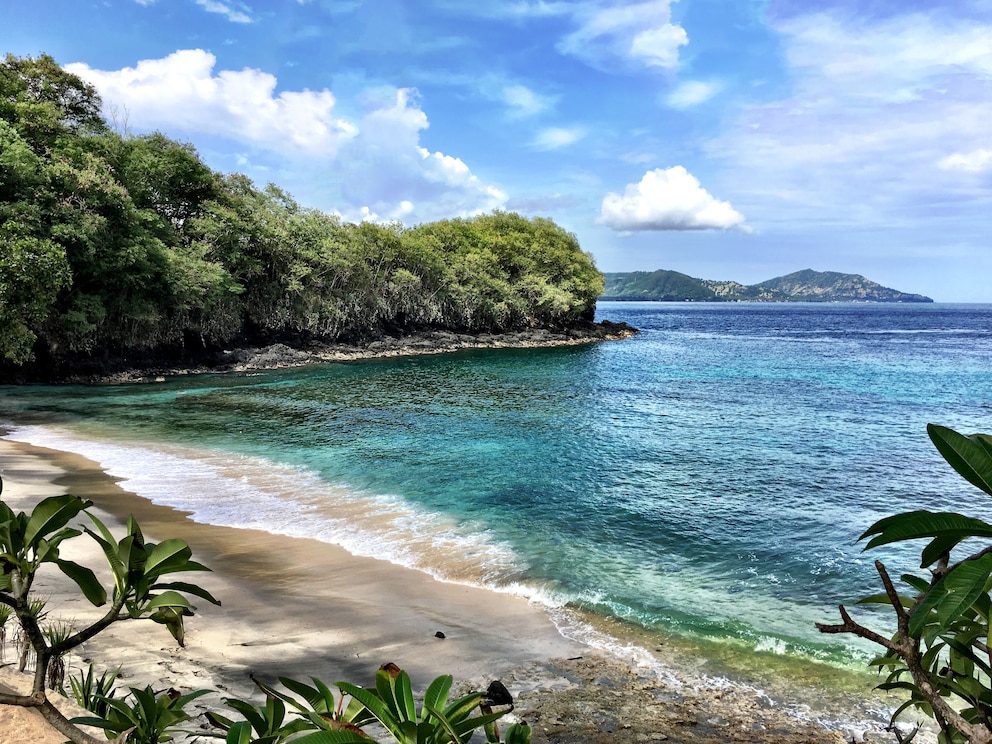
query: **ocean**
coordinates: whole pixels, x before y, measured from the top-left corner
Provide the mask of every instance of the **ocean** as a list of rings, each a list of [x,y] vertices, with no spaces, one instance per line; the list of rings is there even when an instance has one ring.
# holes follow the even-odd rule
[[[188,513],[197,521],[312,537],[430,573],[438,578],[526,596],[547,609],[565,633],[609,644],[576,616],[612,619],[643,634],[860,669],[873,654],[872,648],[849,637],[820,635],[813,623],[837,621],[837,606],[879,591],[873,560],[882,559],[895,576],[918,566],[918,548],[890,548],[863,553],[857,538],[872,522],[891,512],[922,508],[984,514],[988,498],[949,469],[926,437],[928,421],[966,432],[992,431],[992,305],[599,303],[598,317],[630,323],[642,332],[629,340],[544,349],[490,350],[333,364],[269,372],[175,377],[157,385],[0,387],[0,424],[7,438],[84,454],[123,480],[123,488]],[[856,608],[859,617],[883,630],[890,621],[884,611]]]

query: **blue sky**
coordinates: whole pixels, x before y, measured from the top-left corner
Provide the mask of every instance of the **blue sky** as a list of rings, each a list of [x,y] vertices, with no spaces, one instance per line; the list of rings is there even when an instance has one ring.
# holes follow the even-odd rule
[[[884,285],[946,301],[992,302],[992,0],[948,1],[649,0],[645,2],[503,0],[3,0],[2,51],[24,56],[45,53],[98,88],[108,117],[135,135],[156,130],[193,144],[211,167],[279,185],[303,204],[356,220],[397,220],[410,224],[501,209],[549,218],[575,233],[603,271],[674,269],[697,277],[754,283],[803,268],[859,273]]]

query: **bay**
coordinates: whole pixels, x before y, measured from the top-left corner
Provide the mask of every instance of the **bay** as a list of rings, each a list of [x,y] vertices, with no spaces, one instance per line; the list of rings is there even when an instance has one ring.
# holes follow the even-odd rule
[[[917,552],[889,548],[864,554],[855,540],[874,520],[893,511],[924,508],[984,514],[987,498],[948,469],[925,435],[928,421],[968,432],[992,430],[992,305],[601,303],[597,315],[642,329],[634,339],[573,347],[482,351],[337,364],[262,373],[176,377],[157,385],[0,387],[0,423],[14,439],[85,454],[125,481],[124,487],[209,522],[319,538],[352,551],[420,568],[440,578],[526,595],[547,607],[567,633],[611,643],[575,619],[574,610],[628,622],[649,633],[858,668],[872,651],[850,639],[817,634],[813,622],[834,622],[838,605],[878,591],[873,559],[880,558],[897,573],[916,568]],[[884,628],[885,614],[868,615],[870,621]]]

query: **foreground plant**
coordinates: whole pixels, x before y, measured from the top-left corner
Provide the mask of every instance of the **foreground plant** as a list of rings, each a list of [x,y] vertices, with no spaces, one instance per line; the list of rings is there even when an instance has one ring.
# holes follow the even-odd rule
[[[150,685],[143,688],[131,688],[125,698],[105,697],[98,701],[106,705],[106,712],[101,716],[82,717],[71,719],[74,724],[87,725],[104,729],[108,737],[117,736],[116,741],[131,741],[143,744],[160,744],[173,740],[173,734],[188,733],[177,726],[191,720],[191,716],[184,707],[198,697],[207,694],[209,690],[199,690],[183,695],[173,690],[155,691]]]
[[[0,500],[0,604],[12,610],[26,643],[35,654],[36,662],[31,695],[0,694],[0,703],[34,708],[58,731],[77,744],[98,744],[99,740],[90,736],[71,723],[49,700],[45,689],[46,675],[52,662],[117,622],[149,619],[165,625],[178,643],[183,644],[183,618],[192,614],[194,609],[185,595],[195,595],[219,605],[208,591],[194,584],[164,580],[178,572],[209,570],[191,559],[191,550],[184,541],[174,539],[155,544],[145,540],[134,518],[128,520],[126,535],[118,542],[101,521],[85,510],[93,503],[67,494],[43,499],[28,516],[23,512],[16,514]],[[104,615],[91,624],[75,632],[45,634],[37,600],[31,593],[37,575],[45,568],[57,568],[73,581],[94,606],[110,605]],[[60,544],[85,534],[83,530],[67,525],[81,514],[85,514],[96,529],[83,528],[102,548],[114,578],[114,586],[110,596],[90,568],[60,557]]]
[[[912,540],[928,540],[921,553],[921,567],[930,571],[928,578],[907,574],[900,578],[910,591],[901,594],[882,562],[875,562],[885,593],[862,599],[861,604],[889,604],[896,615],[897,630],[891,639],[856,622],[843,605],[839,607],[842,623],[833,625],[817,624],[819,630],[826,633],[850,633],[882,646],[886,652],[870,664],[889,673],[881,689],[904,691],[909,698],[893,715],[893,719],[912,706],[932,717],[940,728],[940,744],[992,744],[992,641],[990,637],[992,570],[992,525],[978,518],[955,513],[918,510],[889,516],[873,524],[859,539],[870,538],[865,549]],[[980,434],[964,436],[948,428],[931,424],[927,428],[930,438],[944,459],[963,477],[987,494],[992,496],[992,435]],[[951,552],[967,540],[966,557],[952,561]],[[975,542],[976,538],[986,540],[985,546]]]
[[[92,502],[67,495],[43,499],[30,514],[15,513],[0,500],[0,626],[15,616],[26,649],[35,653],[36,663],[31,695],[0,694],[0,703],[34,708],[55,728],[75,744],[105,744],[77,727],[83,725],[101,728],[115,744],[161,744],[179,736],[198,741],[201,735],[181,727],[193,718],[184,708],[209,690],[183,692],[133,687],[121,698],[113,688],[119,669],[96,678],[91,663],[86,674],[69,679],[73,697],[93,715],[67,720],[46,696],[46,675],[53,687],[63,687],[65,654],[117,622],[148,619],[164,625],[181,646],[184,638],[184,618],[195,610],[185,595],[199,596],[215,604],[221,604],[199,585],[164,579],[174,573],[209,570],[191,559],[191,550],[184,541],[173,539],[157,544],[146,541],[134,517],[128,519],[126,536],[117,541],[106,526],[87,510]],[[267,698],[264,706],[229,698],[225,703],[243,718],[239,722],[208,711],[207,720],[222,730],[227,744],[365,744],[373,740],[361,727],[380,723],[398,744],[465,744],[480,727],[491,744],[501,742],[495,722],[512,709],[512,699],[501,683],[494,682],[486,692],[474,692],[449,702],[452,676],[441,676],[428,687],[419,711],[415,704],[409,676],[390,663],[378,670],[375,687],[366,689],[344,682],[337,683],[338,693],[314,677],[311,684],[280,677],[284,691],[255,680]],[[32,586],[41,569],[59,568],[95,606],[111,605],[102,617],[80,630],[62,620],[43,626],[48,610],[45,602],[32,595]],[[60,557],[60,545],[85,534],[100,544],[115,581],[110,595],[90,568]],[[514,724],[507,729],[506,744],[528,744],[531,731],[526,725]],[[68,524],[84,514],[95,527],[79,529]],[[492,706],[510,706],[495,713]]]
[[[471,692],[449,702],[453,679],[449,674],[436,678],[427,688],[418,711],[409,675],[394,664],[385,664],[377,671],[375,687],[365,688],[346,682],[337,682],[338,693],[317,678],[311,678],[312,685],[286,677],[278,678],[283,690],[252,678],[267,698],[264,708],[240,700],[227,699],[226,704],[246,719],[236,723],[215,713],[206,714],[211,723],[225,731],[227,744],[277,744],[290,741],[294,744],[369,744],[372,740],[363,728],[378,723],[397,744],[465,744],[481,727],[489,744],[529,744],[530,727],[515,722],[507,730],[505,739],[501,739],[495,722],[512,710],[512,698],[500,682],[493,682],[487,691]],[[287,719],[287,704],[297,717]],[[505,706],[504,710],[494,712],[493,706]]]

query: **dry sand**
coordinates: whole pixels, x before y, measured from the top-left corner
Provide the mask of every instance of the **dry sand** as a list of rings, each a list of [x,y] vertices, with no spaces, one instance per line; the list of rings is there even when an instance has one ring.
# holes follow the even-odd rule
[[[793,715],[803,707],[772,700],[759,690],[675,672],[642,669],[562,637],[545,612],[521,598],[435,580],[425,574],[382,561],[356,557],[337,547],[316,541],[195,523],[184,515],[124,491],[94,463],[76,455],[0,440],[0,473],[4,480],[3,499],[16,511],[29,511],[40,498],[65,491],[93,500],[95,513],[117,534],[129,514],[134,514],[151,542],[178,536],[191,545],[195,559],[213,568],[213,572],[180,576],[204,586],[224,603],[219,608],[197,599],[198,613],[187,621],[186,648],[180,648],[163,627],[147,621],[120,622],[83,646],[70,661],[70,676],[91,660],[101,669],[122,666],[121,685],[216,691],[192,704],[194,709],[220,709],[222,695],[262,701],[248,674],[273,682],[277,675],[370,684],[379,665],[390,661],[407,670],[421,691],[437,674],[452,673],[461,689],[484,689],[492,679],[502,679],[517,699],[516,719],[532,723],[535,742],[844,742],[845,734],[820,728]],[[81,625],[99,615],[57,570],[36,584],[54,612]],[[0,743],[64,741],[33,714],[0,705]],[[62,554],[96,568],[104,561],[93,541],[81,538],[70,542]],[[17,684],[16,673],[5,669],[6,684]]]

